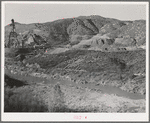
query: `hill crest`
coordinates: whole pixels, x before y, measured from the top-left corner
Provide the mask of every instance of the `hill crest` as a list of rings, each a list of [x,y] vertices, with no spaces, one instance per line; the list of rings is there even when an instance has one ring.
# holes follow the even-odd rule
[[[48,44],[52,46],[62,45],[71,44],[69,43],[75,41],[77,42],[79,38],[87,35],[92,38],[93,36],[98,35],[106,35],[112,39],[129,37],[127,38],[133,38],[139,42],[142,40],[142,44],[144,44],[142,39],[146,37],[146,22],[145,20],[125,21],[121,21],[117,19],[109,18],[102,17],[102,16],[95,15],[93,16],[81,16],[73,18],[61,19],[52,22],[40,23],[27,24],[23,24],[16,22],[15,21],[16,27],[16,31],[19,37],[23,32],[23,34],[28,31],[33,32],[35,32],[35,30],[40,30],[38,34],[37,35],[42,38],[44,37],[44,39],[46,42],[46,44]],[[9,34],[11,30],[11,26],[7,25],[6,27],[5,25],[5,38],[6,48],[9,38]],[[31,36],[27,36],[25,37],[29,37]],[[78,41],[80,42],[82,39]]]

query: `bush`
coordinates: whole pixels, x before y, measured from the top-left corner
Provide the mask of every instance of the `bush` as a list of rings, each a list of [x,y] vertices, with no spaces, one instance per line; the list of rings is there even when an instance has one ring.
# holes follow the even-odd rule
[[[5,86],[5,90],[4,94],[5,92],[4,101],[4,111],[7,112],[46,112],[48,111],[47,107],[42,101],[42,100],[34,96],[34,95],[31,91],[23,89],[21,92],[13,92],[17,89],[15,88],[11,88],[13,89],[6,87]]]
[[[53,89],[53,93],[52,91],[51,95],[49,95],[49,100],[48,104],[49,112],[67,112],[68,110],[66,106],[65,107],[64,94],[62,92],[59,84],[56,84]]]

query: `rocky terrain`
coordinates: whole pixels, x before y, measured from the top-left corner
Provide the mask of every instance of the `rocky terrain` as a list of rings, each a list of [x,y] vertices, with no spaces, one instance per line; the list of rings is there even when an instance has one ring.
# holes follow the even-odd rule
[[[24,40],[25,44],[25,46],[30,44],[33,45],[39,45],[43,44],[45,45],[49,44],[51,46],[56,46],[60,45],[73,44],[71,43],[76,42],[75,44],[79,43],[80,41],[90,39],[94,36],[98,35],[98,36],[97,40],[104,39],[109,39],[113,40],[111,44],[108,45],[117,44],[123,44],[126,46],[135,45],[137,44],[138,46],[143,45],[145,44],[146,32],[146,21],[144,20],[126,21],[122,21],[115,19],[106,18],[99,16],[80,16],[80,17],[57,20],[52,22],[43,23],[23,24],[17,23],[16,21],[16,31],[18,34],[18,40]],[[8,42],[9,32],[11,31],[11,27],[10,24],[5,27],[5,45],[7,48]],[[35,40],[31,41],[31,37],[34,37]],[[107,44],[105,41],[103,44]]]
[[[145,48],[146,44],[146,20],[122,21],[116,19],[106,18],[99,16],[80,16],[80,17],[57,20],[52,22],[29,24],[21,24],[16,22],[16,31],[18,35],[18,40],[19,42],[18,47],[14,48],[14,43],[9,43],[9,34],[12,26],[8,25],[5,28],[5,105],[5,111],[9,112],[13,111],[18,112],[91,112],[135,112],[145,112],[146,79],[146,52]],[[20,108],[16,107],[19,103]]]

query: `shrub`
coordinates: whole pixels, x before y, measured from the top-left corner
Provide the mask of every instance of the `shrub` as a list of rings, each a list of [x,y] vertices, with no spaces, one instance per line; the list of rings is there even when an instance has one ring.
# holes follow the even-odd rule
[[[34,96],[34,95],[30,90],[26,90],[24,89],[20,92],[13,92],[17,89],[15,88],[11,88],[13,89],[6,87],[5,86],[5,90],[4,95],[5,93],[4,100],[4,111],[7,112],[44,112],[48,111],[47,107],[42,101],[42,100]]]
[[[67,112],[68,110],[66,106],[65,107],[64,94],[62,92],[59,84],[56,84],[54,87],[52,92],[50,96],[49,94],[48,108],[50,113],[51,112]]]

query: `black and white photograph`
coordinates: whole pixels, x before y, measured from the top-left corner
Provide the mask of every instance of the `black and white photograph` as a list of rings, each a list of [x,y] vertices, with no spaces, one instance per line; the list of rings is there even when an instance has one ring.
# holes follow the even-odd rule
[[[149,63],[149,2],[123,2],[95,1],[91,2],[79,1],[61,1],[5,1],[1,2],[1,20],[1,32],[2,34],[1,41],[1,105],[2,121],[137,121],[147,121],[149,114]]]

